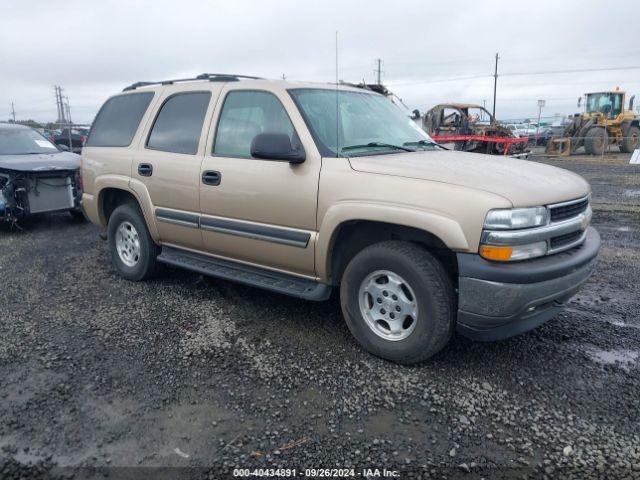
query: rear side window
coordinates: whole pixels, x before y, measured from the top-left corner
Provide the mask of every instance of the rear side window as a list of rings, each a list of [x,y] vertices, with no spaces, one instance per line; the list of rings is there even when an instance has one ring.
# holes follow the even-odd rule
[[[251,143],[255,136],[261,133],[283,133],[289,136],[292,143],[296,143],[294,128],[280,100],[271,93],[262,91],[241,90],[230,92],[226,97],[220,117],[217,129],[213,154],[224,156],[251,158]]]
[[[137,93],[122,95],[110,98],[100,110],[92,126],[86,146],[107,147],[125,147],[130,145],[136,132],[140,122],[153,97],[153,92],[141,92]]]
[[[202,130],[204,120],[211,96],[210,92],[178,93],[168,98],[160,109],[155,121],[146,146],[151,149],[184,154],[196,154]]]

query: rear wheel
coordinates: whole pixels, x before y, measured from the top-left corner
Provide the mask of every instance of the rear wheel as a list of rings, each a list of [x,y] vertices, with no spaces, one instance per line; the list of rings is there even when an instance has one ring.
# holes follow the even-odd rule
[[[585,141],[584,139],[585,150],[587,154],[596,155],[601,155],[603,154],[608,143],[608,135],[605,129],[596,127],[597,128],[591,128],[586,134]]]
[[[151,277],[156,271],[156,258],[161,248],[153,240],[150,235],[143,216],[138,206],[130,203],[119,206],[113,211],[109,219],[107,231],[109,249],[113,263],[119,274],[128,280],[139,281]]]
[[[377,356],[400,363],[409,364],[422,361],[434,355],[444,347],[453,333],[455,305],[453,286],[441,263],[426,250],[414,244],[400,241],[390,241],[379,243],[364,249],[351,260],[344,273],[340,290],[342,310],[349,329],[359,343],[367,350]]]
[[[635,150],[639,148],[640,142],[640,128],[635,126],[631,126],[624,137],[620,146],[620,150],[625,153],[631,153]]]

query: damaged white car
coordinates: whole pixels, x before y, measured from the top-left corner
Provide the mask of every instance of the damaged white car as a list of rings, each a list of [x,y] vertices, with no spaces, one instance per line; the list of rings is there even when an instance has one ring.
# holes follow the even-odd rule
[[[31,214],[61,211],[69,211],[74,218],[83,219],[80,204],[82,192],[79,170],[80,156],[66,151],[62,151],[43,136],[31,128],[15,124],[0,124],[0,222],[16,223],[19,219]]]

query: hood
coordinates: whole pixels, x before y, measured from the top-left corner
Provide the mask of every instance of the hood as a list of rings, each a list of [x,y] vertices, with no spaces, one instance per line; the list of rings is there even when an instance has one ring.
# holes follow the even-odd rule
[[[543,205],[551,204],[582,197],[588,194],[590,190],[589,184],[580,176],[564,169],[530,161],[501,156],[443,150],[425,151],[349,158],[350,165],[356,171],[426,180],[451,184],[490,192],[506,198],[516,207]]]
[[[80,156],[69,152],[58,152],[56,153],[17,155],[0,155],[0,169],[12,170],[24,172],[34,172],[79,169],[80,163]]]

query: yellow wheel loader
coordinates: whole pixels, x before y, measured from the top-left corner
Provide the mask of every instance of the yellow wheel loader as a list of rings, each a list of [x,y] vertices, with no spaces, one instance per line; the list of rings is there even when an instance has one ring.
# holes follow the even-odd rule
[[[571,117],[571,121],[566,127],[563,135],[549,140],[546,151],[550,154],[559,155],[570,155],[583,146],[587,154],[602,155],[608,146],[618,146],[621,152],[630,153],[639,148],[640,138],[640,119],[633,111],[634,95],[629,100],[629,107],[625,111],[625,93],[618,88],[614,91],[585,93],[585,112]],[[581,96],[577,103],[579,107],[582,99]]]

